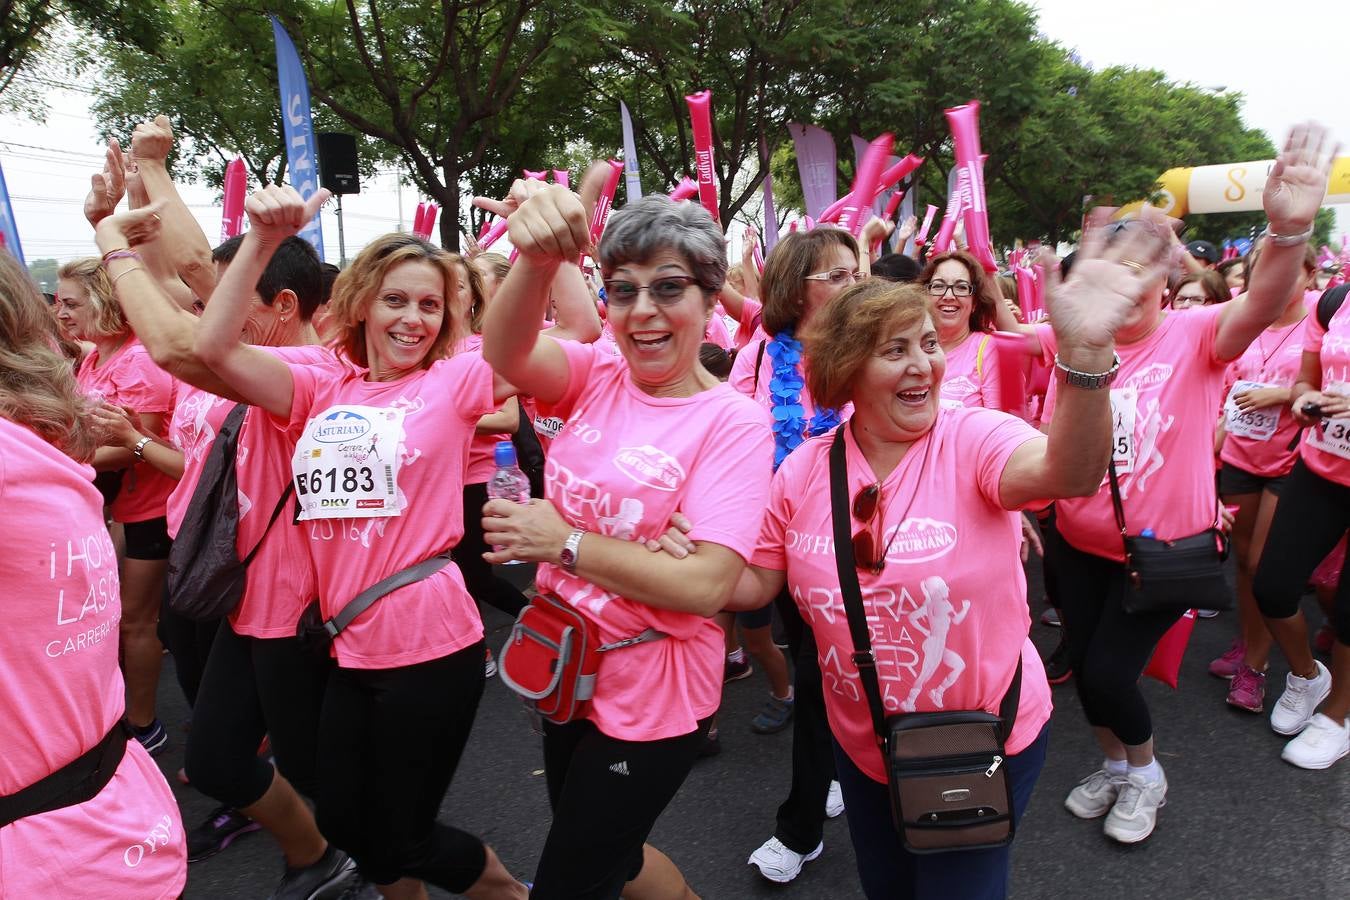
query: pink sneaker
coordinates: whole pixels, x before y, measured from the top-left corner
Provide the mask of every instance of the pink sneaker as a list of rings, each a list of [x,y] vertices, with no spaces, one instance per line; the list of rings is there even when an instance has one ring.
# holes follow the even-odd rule
[[[1240,638],[1235,638],[1228,651],[1212,661],[1209,665],[1208,670],[1210,674],[1216,677],[1227,679],[1233,678],[1244,664],[1245,644]]]
[[[1261,713],[1263,709],[1266,674],[1255,670],[1244,664],[1240,664],[1238,669],[1230,681],[1230,688],[1227,697],[1227,704],[1252,713]]]

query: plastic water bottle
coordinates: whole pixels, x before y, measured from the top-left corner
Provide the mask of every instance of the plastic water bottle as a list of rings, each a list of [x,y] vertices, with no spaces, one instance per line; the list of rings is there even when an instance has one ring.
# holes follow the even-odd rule
[[[494,448],[494,460],[497,467],[487,484],[487,496],[491,499],[504,499],[523,504],[530,502],[530,486],[528,478],[518,465],[516,450],[511,441],[499,441]],[[507,565],[520,564],[522,560],[511,560]],[[494,546],[494,551],[500,551],[502,547]]]
[[[1156,535],[1154,529],[1150,528],[1145,528],[1140,535],[1142,538],[1149,539],[1154,539]]]

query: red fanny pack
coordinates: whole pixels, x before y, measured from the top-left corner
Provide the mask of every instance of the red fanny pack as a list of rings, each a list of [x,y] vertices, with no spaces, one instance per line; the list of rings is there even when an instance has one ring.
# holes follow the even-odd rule
[[[597,625],[574,607],[553,595],[539,594],[519,614],[499,655],[499,671],[503,682],[548,720],[562,725],[583,716],[588,703],[593,696],[602,653],[664,638],[667,634],[650,628],[633,637],[607,644],[600,644]]]

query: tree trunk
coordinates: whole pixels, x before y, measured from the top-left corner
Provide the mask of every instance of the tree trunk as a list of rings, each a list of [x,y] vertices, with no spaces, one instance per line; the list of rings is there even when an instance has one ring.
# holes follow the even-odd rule
[[[460,186],[460,174],[457,158],[452,152],[447,155],[447,162],[442,165],[442,173],[444,182],[443,195],[436,200],[441,204],[439,227],[442,247],[452,252],[460,253],[460,201],[461,197]]]

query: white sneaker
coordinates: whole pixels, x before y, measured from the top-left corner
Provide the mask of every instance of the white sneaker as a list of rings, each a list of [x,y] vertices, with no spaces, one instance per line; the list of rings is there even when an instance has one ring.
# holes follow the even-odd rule
[[[799,875],[805,863],[814,860],[820,856],[823,851],[823,841],[808,854],[802,855],[786,847],[776,837],[772,837],[749,856],[748,864],[756,866],[765,879],[778,883],[788,883]]]
[[[1077,817],[1087,819],[1098,818],[1110,811],[1117,799],[1119,792],[1125,781],[1125,776],[1113,775],[1104,769],[1099,769],[1081,781],[1069,794],[1065,801],[1066,808]]]
[[[841,785],[838,781],[831,781],[825,806],[825,813],[828,818],[836,818],[844,812],[845,808]]]
[[[1103,833],[1119,842],[1130,844],[1140,842],[1150,836],[1156,825],[1157,810],[1165,805],[1167,788],[1166,776],[1162,774],[1157,782],[1151,782],[1136,774],[1127,774],[1117,799],[1106,819]]]
[[[498,666],[490,650],[487,650],[485,658],[485,678],[491,678],[497,675],[498,671]]]
[[[1321,713],[1316,713],[1311,718],[1302,732],[1285,746],[1281,754],[1284,760],[1301,768],[1318,770],[1328,768],[1342,758],[1350,754],[1350,722],[1338,722]]]
[[[1286,675],[1286,688],[1272,710],[1270,721],[1272,729],[1279,734],[1294,735],[1303,730],[1316,711],[1318,705],[1329,695],[1332,684],[1330,672],[1321,662],[1314,660],[1318,675],[1311,679],[1305,679],[1290,673]]]

